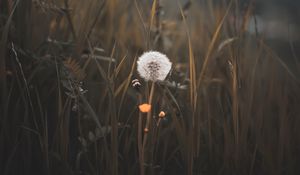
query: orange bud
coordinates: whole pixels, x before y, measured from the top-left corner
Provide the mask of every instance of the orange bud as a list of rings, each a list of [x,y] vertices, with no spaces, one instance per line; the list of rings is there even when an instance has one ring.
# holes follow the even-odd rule
[[[148,128],[144,128],[144,132],[147,133],[149,132],[149,129]]]
[[[166,115],[164,111],[161,111],[159,114],[159,118],[164,118],[165,116]]]
[[[146,113],[150,111],[151,110],[151,106],[152,105],[148,104],[144,103],[146,104],[139,105],[139,109],[141,112]]]

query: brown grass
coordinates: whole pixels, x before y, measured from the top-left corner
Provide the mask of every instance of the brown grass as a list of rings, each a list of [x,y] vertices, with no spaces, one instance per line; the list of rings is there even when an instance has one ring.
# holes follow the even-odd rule
[[[299,107],[299,60],[294,53],[281,56],[262,35],[248,33],[248,25],[254,14],[255,4],[252,0],[245,9],[241,9],[241,1],[200,2],[192,1],[188,4],[182,4],[176,1],[173,10],[162,1],[113,0],[109,1],[97,0],[75,1],[26,0],[20,1],[5,0],[0,2],[0,87],[1,91],[0,140],[0,174],[111,174],[115,175],[120,174],[176,174],[180,175],[208,174],[241,175],[268,174],[273,175],[298,174],[300,170],[298,165],[300,152]],[[136,60],[141,53],[148,50],[157,50],[167,54],[173,64],[172,72],[165,82],[152,84],[139,79],[142,85],[138,92],[130,83],[135,78],[140,78],[136,72]],[[146,102],[152,104],[152,110],[147,114],[139,113],[138,105]],[[160,111],[164,111],[167,115],[162,119],[158,116]],[[144,133],[144,127],[149,128],[148,132]]]

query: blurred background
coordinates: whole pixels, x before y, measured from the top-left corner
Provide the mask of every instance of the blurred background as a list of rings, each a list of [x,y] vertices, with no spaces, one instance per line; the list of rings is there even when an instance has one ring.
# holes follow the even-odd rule
[[[1,93],[0,114],[0,174],[99,175],[135,174],[168,175],[208,175],[212,174],[227,175],[299,175],[300,149],[300,107],[300,1],[288,0],[96,0],[0,0],[0,89]],[[167,55],[172,63],[172,70],[165,81],[156,83],[151,112],[152,128],[149,128],[149,139],[143,153],[146,160],[142,161],[138,146],[138,135],[144,132],[138,129],[138,121],[143,116],[143,126],[146,117],[139,112],[139,104],[147,102],[151,84],[141,79],[136,71],[136,60],[144,51],[157,50]],[[138,78],[141,86],[138,90],[132,86],[132,80]],[[160,111],[164,111],[167,115],[159,119]]]

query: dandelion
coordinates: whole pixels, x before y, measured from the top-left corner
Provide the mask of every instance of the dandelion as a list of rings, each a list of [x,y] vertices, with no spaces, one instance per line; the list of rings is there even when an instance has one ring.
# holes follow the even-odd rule
[[[149,104],[144,103],[144,104],[139,105],[139,109],[142,113],[146,113],[150,111],[151,109],[151,105]]]
[[[172,64],[169,60],[167,56],[159,52],[155,51],[148,51],[150,52],[145,52],[144,54],[140,56],[137,62],[137,70],[140,76],[146,80],[147,81],[152,81],[154,82],[159,81],[164,81],[170,71]]]

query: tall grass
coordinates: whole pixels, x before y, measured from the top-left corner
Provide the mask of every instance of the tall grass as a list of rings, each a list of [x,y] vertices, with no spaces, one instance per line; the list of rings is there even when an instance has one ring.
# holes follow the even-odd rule
[[[0,4],[0,29],[1,33],[0,50],[1,113],[0,126],[0,174],[125,174],[231,174],[271,174],[298,174],[300,170],[298,165],[300,152],[299,107],[300,98],[299,69],[299,59],[291,54],[279,56],[279,50],[272,48],[265,38],[258,33],[250,34],[247,30],[249,21],[254,18],[255,1],[248,4],[236,0],[222,1],[191,1],[184,4],[176,1],[174,7],[163,6],[168,1],[102,0],[71,1],[65,0],[52,1],[32,0],[2,0]],[[136,59],[142,52],[148,50],[158,50],[167,54],[174,66],[170,75],[165,82],[150,84],[140,79],[141,87],[138,93],[131,85],[132,79],[139,78],[136,72]],[[146,115],[139,113],[138,105],[144,102],[152,103],[152,111]],[[166,116],[162,119],[158,119],[159,111],[166,111]],[[143,133],[143,126],[149,126],[149,133]]]

